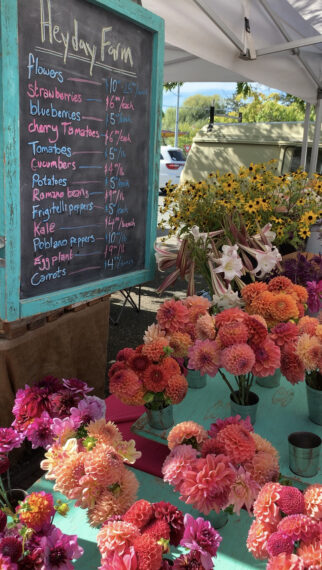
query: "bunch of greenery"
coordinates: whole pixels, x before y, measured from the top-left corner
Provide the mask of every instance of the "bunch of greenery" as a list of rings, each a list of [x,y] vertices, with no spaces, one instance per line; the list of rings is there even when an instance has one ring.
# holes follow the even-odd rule
[[[182,235],[196,225],[201,232],[212,232],[221,229],[226,215],[241,214],[247,230],[252,236],[268,223],[272,223],[272,229],[276,234],[275,245],[290,244],[296,249],[301,249],[310,233],[310,228],[322,215],[322,176],[315,175],[313,179],[308,179],[307,173],[301,170],[277,176],[273,160],[266,164],[252,164],[248,167],[241,167],[238,174],[228,172],[224,174],[210,173],[207,179],[196,182],[186,182],[182,185],[169,187],[160,213],[167,215],[160,221],[160,227],[164,228],[166,222],[170,227],[169,236],[176,234]]]

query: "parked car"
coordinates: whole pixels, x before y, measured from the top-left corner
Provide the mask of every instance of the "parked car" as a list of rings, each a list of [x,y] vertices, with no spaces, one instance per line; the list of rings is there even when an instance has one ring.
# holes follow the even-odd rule
[[[181,173],[185,164],[185,157],[184,153],[181,149],[177,147],[167,146],[160,146],[160,163],[159,184],[159,188],[163,193],[167,182],[174,184],[179,183]]]

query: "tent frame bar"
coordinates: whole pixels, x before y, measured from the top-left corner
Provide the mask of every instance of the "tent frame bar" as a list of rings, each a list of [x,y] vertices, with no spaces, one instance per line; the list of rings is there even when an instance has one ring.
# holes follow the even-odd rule
[[[220,29],[225,36],[232,42],[241,54],[245,54],[245,51],[243,43],[241,41],[227,25],[220,17],[215,11],[213,16],[209,13],[202,4],[202,0],[193,0],[194,2],[202,11],[212,22],[216,27]]]
[[[292,41],[263,48],[256,50],[256,55],[261,56],[273,53],[296,49],[302,47],[308,46],[320,43],[322,43],[322,35],[316,35],[318,36],[313,36],[306,38]]]
[[[269,15],[286,40],[290,43],[290,37],[278,17],[273,11],[268,4],[267,0],[259,0],[264,9]],[[311,67],[303,58],[299,51],[296,54],[299,60],[319,89],[321,87],[321,83],[319,79],[314,72]]]

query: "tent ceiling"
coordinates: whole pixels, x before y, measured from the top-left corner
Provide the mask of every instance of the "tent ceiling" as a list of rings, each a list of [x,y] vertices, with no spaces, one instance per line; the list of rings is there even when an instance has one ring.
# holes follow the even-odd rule
[[[141,0],[143,7],[161,16],[165,21],[165,37],[167,46],[165,57],[165,81],[240,81],[246,78],[292,94],[312,103],[316,103],[322,88],[322,0],[161,0]],[[181,62],[170,47],[184,51],[185,61]],[[223,79],[228,70],[233,73],[232,79]],[[249,24],[249,29],[245,24],[245,19]],[[194,59],[188,59],[190,54]]]

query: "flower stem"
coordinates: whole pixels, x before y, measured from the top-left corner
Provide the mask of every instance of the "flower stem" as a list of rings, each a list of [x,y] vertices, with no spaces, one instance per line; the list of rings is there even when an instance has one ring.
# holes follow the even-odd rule
[[[232,394],[232,396],[235,402],[238,403],[239,403],[234,391],[230,383],[225,375],[219,367],[219,372],[223,379],[227,385]]]

